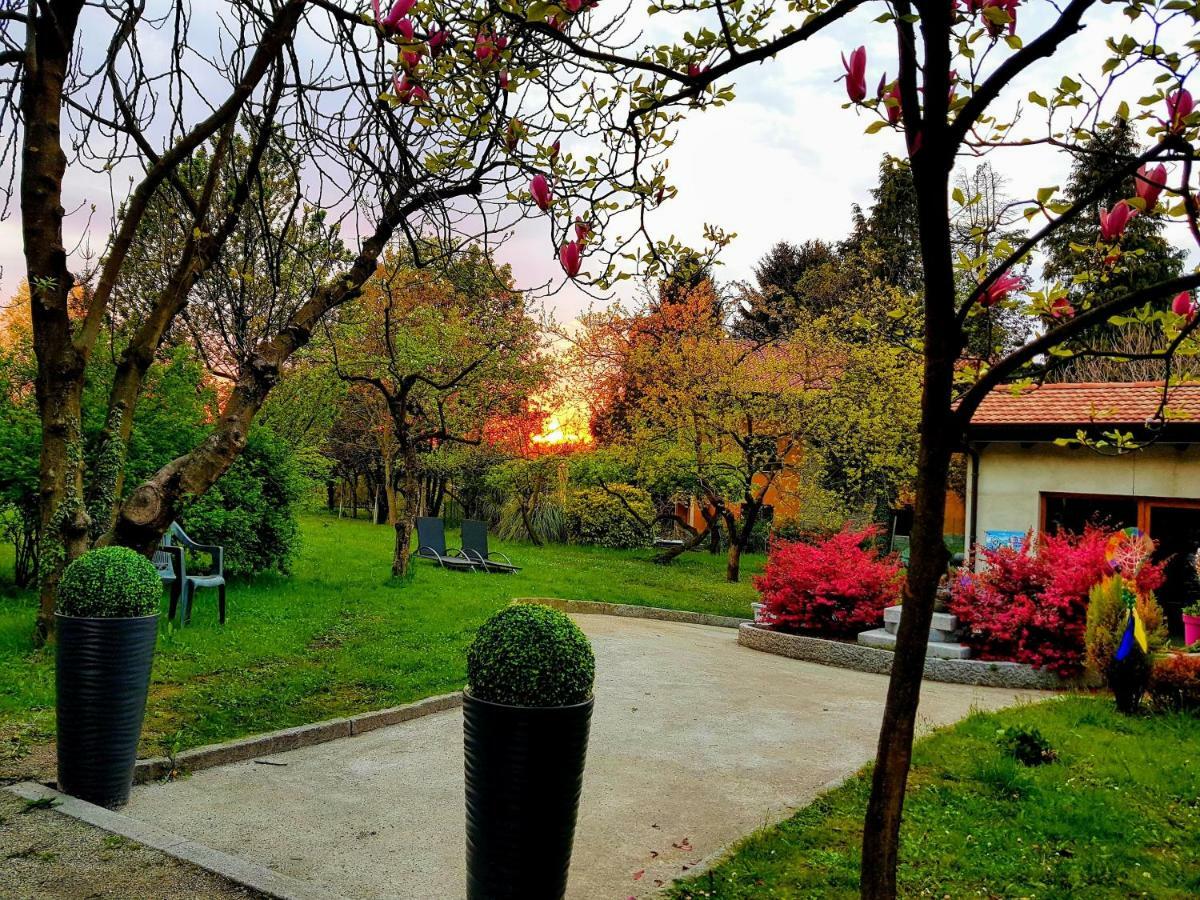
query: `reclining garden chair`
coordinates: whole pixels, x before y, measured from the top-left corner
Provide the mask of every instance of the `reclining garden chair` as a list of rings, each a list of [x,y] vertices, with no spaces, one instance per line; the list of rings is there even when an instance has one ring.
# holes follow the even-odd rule
[[[202,544],[191,539],[178,524],[173,522],[161,542],[155,554],[154,561],[162,579],[171,590],[168,619],[173,619],[182,599],[180,621],[184,626],[190,622],[192,605],[197,587],[216,587],[218,591],[218,607],[220,624],[226,624],[226,586],[223,570],[223,548],[219,546]],[[207,553],[212,557],[212,569],[208,573],[188,574],[186,560],[188,551]]]
[[[442,519],[430,517],[417,517],[416,522],[418,541],[418,556],[438,563],[442,568],[460,571],[475,571],[481,566],[457,548],[447,549],[445,539],[444,523]]]
[[[488,530],[485,522],[465,519],[462,523],[462,532],[463,554],[480,564],[489,572],[506,573],[515,573],[521,569],[514,565],[506,554],[501,553],[491,554],[488,548]]]

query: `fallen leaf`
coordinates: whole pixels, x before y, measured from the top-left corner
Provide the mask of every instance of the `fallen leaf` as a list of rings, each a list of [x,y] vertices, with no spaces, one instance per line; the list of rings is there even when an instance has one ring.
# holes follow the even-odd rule
[[[638,881],[636,880],[641,880],[645,873],[644,869],[639,870],[633,874],[633,880]]]

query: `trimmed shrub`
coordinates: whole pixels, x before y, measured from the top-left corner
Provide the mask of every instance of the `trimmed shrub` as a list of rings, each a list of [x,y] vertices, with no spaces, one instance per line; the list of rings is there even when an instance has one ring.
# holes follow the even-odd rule
[[[158,613],[163,584],[152,562],[131,548],[112,546],[91,550],[73,561],[64,571],[57,590],[57,610],[61,615],[85,618],[136,618]]]
[[[1126,612],[1121,578],[1106,578],[1090,590],[1086,622],[1085,641],[1087,663],[1108,683],[1116,652],[1123,634]],[[1151,652],[1164,645],[1167,638],[1167,629],[1163,612],[1152,592],[1136,596],[1135,607],[1145,628]]]
[[[899,600],[900,568],[894,557],[881,557],[873,543],[878,531],[873,525],[856,532],[848,527],[826,539],[810,543],[776,542],[771,548],[763,574],[753,580],[762,597],[764,621],[778,630],[847,637],[882,623],[883,609]]]
[[[266,428],[253,430],[243,452],[226,473],[200,498],[188,508],[182,519],[183,526],[190,536],[203,543],[224,547],[224,565],[227,576],[249,576],[271,571],[287,574],[299,544],[300,537],[295,508],[303,493],[305,484],[291,447]]]
[[[1195,711],[1200,710],[1200,655],[1179,653],[1173,653],[1168,656],[1155,659],[1150,672],[1149,689],[1150,696],[1156,708],[1168,710],[1179,710]]]
[[[541,605],[517,604],[504,608],[482,625],[467,652],[468,690],[474,698],[507,705],[538,707],[568,706],[586,701],[592,694],[595,665],[592,647],[580,628],[565,614]]]
[[[964,640],[980,659],[1013,660],[1048,669],[1066,679],[1081,674],[1085,659],[1085,633],[1090,591],[1113,571],[1104,555],[1111,532],[1090,526],[1081,534],[1041,535],[1036,542],[1029,537],[1019,551],[1008,547],[982,551],[987,567],[980,573],[962,575],[952,591],[950,608],[965,628]],[[1146,594],[1163,583],[1161,565],[1145,564],[1137,576],[1138,590]]]
[[[650,494],[644,490],[627,484],[610,485],[608,490],[597,488],[585,488],[575,491],[568,497],[565,509],[568,533],[572,542],[615,549],[628,549],[646,546],[650,541],[650,532],[647,526],[656,517]]]

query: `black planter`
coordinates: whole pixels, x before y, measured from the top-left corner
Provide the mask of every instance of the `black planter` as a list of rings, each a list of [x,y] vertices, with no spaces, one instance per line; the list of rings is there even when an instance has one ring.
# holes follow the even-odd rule
[[[128,801],[145,708],[157,631],[158,615],[133,618],[81,618],[57,615],[56,690],[58,788],[63,792],[95,804],[111,808],[123,805]]]
[[[467,900],[559,900],[565,893],[583,776],[593,701],[566,707],[535,708],[511,706],[480,700],[464,694],[464,737],[466,788]]]

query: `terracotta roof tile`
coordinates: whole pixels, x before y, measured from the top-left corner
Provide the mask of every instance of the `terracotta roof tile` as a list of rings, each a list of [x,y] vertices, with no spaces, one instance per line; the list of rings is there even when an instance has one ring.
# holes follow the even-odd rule
[[[1064,425],[1111,424],[1142,425],[1156,415],[1162,396],[1162,382],[1129,382],[1125,383],[1052,383],[1026,389],[1015,395],[1009,387],[997,388],[983,400],[972,419],[972,426],[1015,425]],[[1172,387],[1168,395],[1167,422],[1200,422],[1200,384],[1185,384]]]

